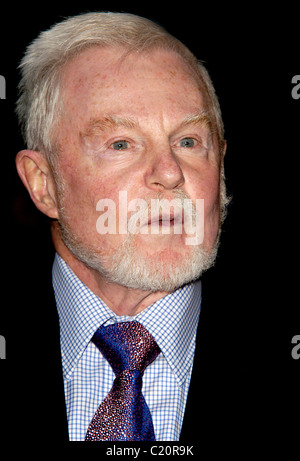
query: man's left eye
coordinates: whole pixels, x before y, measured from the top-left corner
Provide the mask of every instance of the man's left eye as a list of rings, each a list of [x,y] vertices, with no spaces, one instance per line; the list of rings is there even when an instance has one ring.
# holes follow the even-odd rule
[[[113,149],[118,150],[123,150],[128,148],[128,142],[123,140],[119,140],[121,141],[114,142],[112,145]]]
[[[195,139],[191,138],[185,138],[180,141],[180,147],[189,148],[195,147]]]

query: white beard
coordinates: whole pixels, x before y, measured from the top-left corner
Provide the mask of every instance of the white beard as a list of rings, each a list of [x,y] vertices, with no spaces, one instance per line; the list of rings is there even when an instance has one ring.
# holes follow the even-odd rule
[[[166,260],[162,257],[154,255],[152,259],[140,253],[134,241],[136,237],[132,234],[128,234],[125,240],[122,244],[115,252],[112,257],[108,258],[88,248],[78,241],[75,242],[74,236],[71,236],[69,231],[65,226],[62,230],[63,241],[75,257],[89,267],[97,271],[108,281],[133,289],[137,289],[154,292],[159,291],[172,292],[184,285],[199,278],[203,272],[209,268],[214,264],[217,252],[218,242],[215,244],[213,249],[209,252],[199,246],[192,246],[188,247],[184,255],[179,254],[178,260],[171,262]]]
[[[59,222],[63,241],[76,258],[89,267],[99,272],[106,280],[131,289],[137,289],[154,292],[159,291],[172,292],[182,286],[199,278],[202,273],[214,265],[218,249],[222,223],[226,215],[226,208],[229,202],[226,193],[224,180],[222,180],[220,191],[220,222],[219,231],[212,249],[207,252],[202,245],[188,246],[184,254],[178,253],[178,259],[172,258],[172,263],[158,254],[153,253],[152,258],[147,257],[140,251],[136,242],[137,236],[129,232],[124,241],[112,255],[107,256],[98,247],[90,247],[71,230],[62,205],[60,209],[60,217]],[[177,195],[182,199],[187,196],[181,191]],[[63,205],[63,189],[60,188],[61,192],[60,201]]]

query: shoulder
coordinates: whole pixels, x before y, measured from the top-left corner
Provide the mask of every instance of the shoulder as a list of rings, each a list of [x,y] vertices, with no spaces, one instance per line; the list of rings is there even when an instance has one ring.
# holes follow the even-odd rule
[[[7,404],[4,411],[7,416],[7,426],[11,425],[15,426],[13,438],[15,438],[16,425],[20,425],[18,439],[27,442],[36,438],[47,440],[59,440],[65,437],[66,432],[65,421],[65,409],[60,351],[59,325],[52,283],[52,268],[54,253],[51,243],[46,234],[44,244],[41,236],[40,245],[35,246],[32,240],[29,247],[25,247],[20,251],[18,260],[11,261],[10,277],[6,286],[10,293],[6,319],[7,329],[6,339],[7,351],[5,386],[7,393]],[[9,433],[7,438],[13,440]]]

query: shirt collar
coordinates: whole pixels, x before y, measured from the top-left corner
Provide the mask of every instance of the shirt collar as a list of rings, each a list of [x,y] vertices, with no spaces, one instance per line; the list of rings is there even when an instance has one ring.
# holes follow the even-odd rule
[[[68,265],[57,253],[53,265],[53,283],[60,324],[60,333],[62,364],[65,378],[70,379],[75,368],[97,328],[106,323],[133,320],[137,320],[152,334],[175,375],[179,385],[183,383],[186,375],[192,364],[195,346],[195,340],[201,305],[201,282],[191,283],[162,298],[134,317],[118,316],[95,294],[77,277]]]
[[[136,317],[152,334],[177,378],[178,384],[182,385],[188,371],[192,365],[195,348],[195,341],[200,311],[201,299],[201,281],[194,283],[190,283],[161,299],[140,314],[140,318]]]

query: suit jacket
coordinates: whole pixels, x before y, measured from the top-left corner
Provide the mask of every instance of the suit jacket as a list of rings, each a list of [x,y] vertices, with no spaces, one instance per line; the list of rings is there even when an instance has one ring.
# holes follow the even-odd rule
[[[1,392],[4,402],[2,409],[0,438],[13,446],[17,442],[24,445],[40,443],[49,450],[68,443],[68,434],[61,363],[58,318],[52,286],[51,273],[54,251],[50,250],[50,255],[45,256],[45,251],[36,252],[33,259],[34,265],[26,260],[19,264],[17,274],[14,266],[17,282],[12,289],[14,302],[6,307],[10,329],[6,335],[7,347],[7,360],[0,363],[6,368],[1,379]],[[180,440],[180,444],[195,445],[203,450],[209,446],[210,450],[239,441],[263,437],[265,425],[269,426],[275,411],[270,411],[270,399],[268,386],[259,378],[259,373],[253,375],[242,360],[240,336],[234,334],[237,326],[232,326],[232,318],[229,310],[216,308],[220,300],[219,292],[215,290],[214,272],[203,279],[203,296],[193,370]],[[225,294],[223,290],[222,295],[223,303]]]
[[[5,409],[6,421],[4,431],[7,440],[15,441],[15,431],[19,432],[17,438],[27,444],[29,440],[37,440],[41,441],[50,447],[68,441],[67,420],[66,415],[60,349],[58,316],[55,303],[51,277],[51,269],[54,253],[52,251],[49,258],[44,258],[43,253],[36,259],[35,270],[20,277],[15,293],[18,308],[9,320],[13,326],[7,338],[7,359],[8,373],[5,378],[7,386],[6,391],[8,398]],[[222,417],[222,409],[218,407],[221,399],[217,390],[220,386],[216,378],[216,371],[211,364],[211,350],[208,355],[206,346],[208,334],[202,335],[205,328],[201,317],[192,377],[184,419],[181,438],[181,442],[194,444],[199,441],[200,433],[206,440],[210,433],[215,434],[215,429]]]

